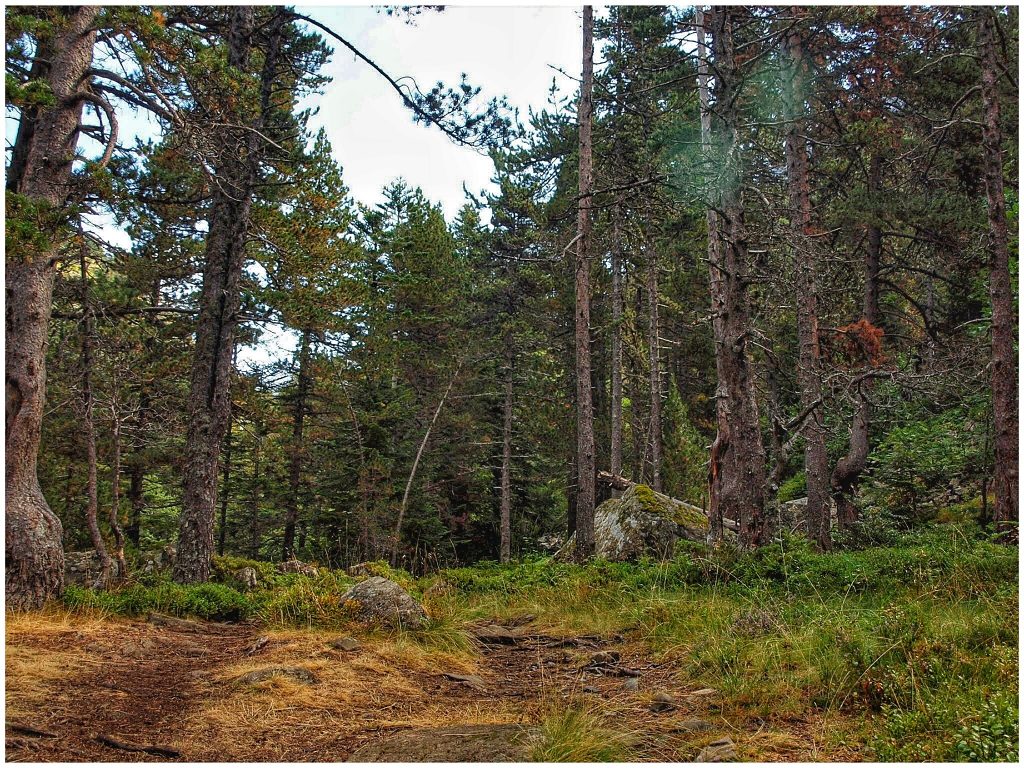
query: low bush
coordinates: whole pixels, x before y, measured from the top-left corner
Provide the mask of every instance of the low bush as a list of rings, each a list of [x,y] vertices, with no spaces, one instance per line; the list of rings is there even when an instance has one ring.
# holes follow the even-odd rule
[[[203,619],[219,621],[236,621],[249,618],[257,612],[258,606],[250,597],[226,585],[211,583],[196,585],[182,585],[171,582],[164,582],[152,586],[133,584],[120,589],[107,592],[69,586],[64,593],[64,603],[71,608],[88,608],[121,615],[136,616],[152,612],[166,613],[177,616],[191,616]]]

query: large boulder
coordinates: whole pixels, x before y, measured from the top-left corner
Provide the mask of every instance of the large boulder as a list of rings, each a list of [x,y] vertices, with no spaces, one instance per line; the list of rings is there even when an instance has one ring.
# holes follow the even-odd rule
[[[99,558],[94,549],[88,551],[70,551],[65,553],[64,561],[65,573],[65,584],[86,587],[92,587],[101,573],[101,566]]]
[[[363,619],[373,623],[394,627],[399,626],[410,629],[422,628],[427,616],[421,605],[415,600],[397,583],[380,576],[373,576],[353,586],[341,598],[342,603],[351,606]]]
[[[319,573],[319,569],[315,566],[298,560],[294,558],[277,564],[277,572],[284,574],[293,573],[309,577],[316,577]]]
[[[701,543],[706,542],[709,529],[708,519],[701,509],[652,490],[648,486],[636,484],[629,487],[620,498],[607,500],[595,510],[595,556],[614,561],[633,560],[645,555],[661,558],[673,557],[676,543],[680,538]]]
[[[768,518],[768,529],[774,536],[778,536],[782,533],[793,533],[806,534],[808,529],[806,520],[808,499],[804,497],[773,505],[769,505],[766,510]],[[835,502],[829,499],[831,515],[831,527],[834,531],[837,526],[837,510]]]

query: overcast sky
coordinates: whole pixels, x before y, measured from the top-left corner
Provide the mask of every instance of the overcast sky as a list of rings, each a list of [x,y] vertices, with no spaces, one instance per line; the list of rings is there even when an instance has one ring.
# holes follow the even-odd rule
[[[329,26],[395,78],[411,75],[425,92],[439,80],[455,86],[464,72],[473,84],[482,88],[480,100],[505,95],[525,120],[530,106],[537,110],[545,107],[553,77],[566,95],[572,93],[576,83],[557,73],[554,67],[576,75],[580,67],[580,13],[578,7],[449,7],[441,12],[425,12],[416,17],[413,26],[368,7],[300,7],[296,9]],[[399,177],[423,189],[429,199],[442,203],[449,218],[465,203],[464,184],[475,194],[490,184],[491,164],[488,158],[467,147],[459,147],[435,128],[414,123],[399,97],[379,75],[336,42],[329,40],[335,51],[325,72],[333,78],[323,94],[309,101],[321,108],[310,124],[313,130],[325,127],[346,182],[356,199],[367,204],[380,201],[382,187]]]

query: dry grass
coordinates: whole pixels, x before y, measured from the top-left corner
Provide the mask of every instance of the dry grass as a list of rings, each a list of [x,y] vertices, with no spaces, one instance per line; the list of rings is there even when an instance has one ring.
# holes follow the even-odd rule
[[[359,735],[383,729],[439,726],[454,722],[498,723],[518,721],[517,711],[506,707],[464,706],[458,697],[436,695],[441,670],[469,674],[478,672],[474,657],[426,648],[406,634],[378,635],[363,639],[363,649],[348,653],[332,650],[327,643],[338,633],[287,630],[268,633],[268,648],[242,663],[221,668],[215,678],[206,683],[204,704],[185,722],[185,742],[190,744],[189,754],[199,759],[242,760],[259,753],[261,760],[333,760],[350,749]],[[236,679],[248,672],[269,667],[300,667],[314,674],[318,681],[316,685],[306,685],[283,675],[255,684],[240,684]]]
[[[73,636],[77,641],[93,640],[111,632],[111,623],[96,614],[82,614],[61,610],[50,609],[37,612],[7,612],[6,617],[5,699],[8,716],[15,718],[28,715],[53,698],[55,693],[69,681],[89,672],[101,662],[71,643],[60,643],[63,647],[59,649],[52,647],[64,636]]]

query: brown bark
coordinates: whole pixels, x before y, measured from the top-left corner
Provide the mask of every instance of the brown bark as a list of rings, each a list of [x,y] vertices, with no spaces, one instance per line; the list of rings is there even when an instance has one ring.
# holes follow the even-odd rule
[[[712,493],[713,526],[725,517],[739,522],[739,545],[744,548],[759,547],[767,541],[764,513],[765,455],[761,437],[753,371],[748,350],[748,338],[751,332],[747,294],[748,255],[742,194],[741,144],[738,133],[739,117],[737,99],[741,85],[741,75],[735,59],[733,31],[738,22],[736,8],[713,6],[710,17],[717,83],[714,127],[723,156],[715,158],[718,174],[715,206],[720,213],[716,218],[717,244],[708,248],[718,386],[717,397],[719,432],[713,452]]]
[[[1019,447],[1018,378],[1014,348],[1016,319],[1009,264],[1009,242],[1003,181],[1002,138],[1000,119],[998,40],[996,10],[992,8],[980,9],[980,39],[982,59],[982,98],[984,109],[982,137],[989,224],[990,279],[989,290],[992,312],[991,330],[992,360],[991,386],[993,402],[995,459],[993,520],[999,530],[1012,530],[1019,518],[1018,501],[1018,453]]]
[[[655,491],[661,492],[662,488],[661,472],[662,456],[662,439],[661,374],[659,348],[658,266],[656,250],[648,247],[647,260],[647,280],[646,287],[648,310],[648,340],[649,387],[650,405],[648,439],[650,448],[651,486]]]
[[[225,551],[227,530],[227,514],[230,496],[231,461],[233,444],[232,431],[233,406],[229,411],[224,442],[223,459],[223,467],[221,485],[221,491],[219,499],[220,509],[220,517],[218,533],[218,554],[223,556]]]
[[[125,530],[127,538],[134,546],[139,547],[141,532],[141,518],[145,505],[143,487],[145,472],[143,464],[137,457],[133,457],[129,472],[129,484],[127,495],[129,506],[129,522]]]
[[[723,373],[719,364],[720,356],[716,352],[716,411],[717,433],[710,450],[708,475],[709,519],[712,540],[720,540],[723,535],[721,500],[722,455],[728,451],[728,425]],[[698,93],[700,110],[703,169],[706,178],[710,178],[712,172],[710,150],[712,137],[710,93],[709,54],[706,42],[706,31],[710,21],[703,10],[696,12]],[[709,204],[706,213],[709,271],[712,288],[710,296],[713,336],[717,342],[723,335],[721,292],[714,287],[722,278],[717,266],[720,262],[720,225],[717,211]]]
[[[111,406],[112,426],[111,492],[111,503],[108,520],[114,539],[113,559],[117,567],[116,576],[118,580],[127,577],[127,568],[125,558],[125,535],[120,519],[121,448],[121,438],[122,424],[120,414],[116,402]]]
[[[611,314],[612,318],[611,357],[611,399],[610,470],[615,476],[622,473],[622,446],[623,430],[622,397],[623,392],[622,379],[622,344],[621,329],[623,314],[621,201],[618,201],[613,212],[611,261],[612,279]]]
[[[289,492],[286,502],[286,512],[283,542],[283,559],[288,560],[294,557],[294,540],[299,511],[299,498],[304,454],[303,435],[307,404],[311,386],[311,379],[309,367],[310,359],[310,345],[311,331],[305,328],[301,334],[298,355],[297,387],[293,413],[292,443],[289,460]]]
[[[42,495],[37,476],[37,461],[45,395],[46,370],[45,364],[54,277],[54,260],[68,233],[60,214],[71,192],[71,172],[83,102],[75,97],[88,84],[84,76],[91,64],[96,33],[92,26],[100,8],[84,6],[62,9],[51,44],[44,41],[43,50],[49,50],[49,65],[45,76],[54,96],[54,104],[23,115],[12,156],[22,165],[9,175],[8,188],[29,206],[38,206],[42,215],[37,218],[45,245],[7,242],[6,266],[5,543],[6,566],[5,575],[6,606],[17,609],[34,608],[63,590],[62,526]],[[7,195],[7,213],[11,215],[12,195]]]
[[[581,92],[578,113],[579,147],[579,193],[577,239],[575,267],[575,327],[577,410],[577,430],[576,472],[577,482],[575,534],[576,538],[575,555],[583,561],[592,555],[594,546],[595,472],[595,448],[593,406],[591,386],[590,305],[591,278],[590,245],[592,189],[592,103],[593,79],[593,6],[583,6],[583,56]]]
[[[184,487],[174,579],[184,584],[208,581],[211,559],[214,549],[214,527],[219,457],[230,410],[230,377],[241,296],[240,287],[254,190],[258,179],[260,161],[267,148],[259,135],[269,107],[283,37],[284,14],[275,13],[263,66],[261,103],[256,117],[236,113],[237,126],[223,129],[224,152],[216,172],[219,184],[214,194],[210,219],[190,387],[188,425],[185,450]],[[230,17],[228,64],[243,71],[248,68],[255,22],[253,6],[234,6]]]
[[[505,349],[505,358],[502,445],[502,457],[500,479],[500,562],[505,563],[511,559],[511,467],[514,394],[513,383],[513,374],[515,362],[512,334],[510,330],[505,333],[504,345]]]
[[[801,25],[796,23],[787,37],[786,46],[789,59],[788,87],[784,89],[788,125],[785,142],[789,192],[791,233],[793,238],[799,351],[797,376],[802,408],[810,410],[803,429],[804,445],[804,463],[807,486],[806,526],[810,538],[822,549],[831,549],[829,471],[821,392],[822,365],[819,338],[816,279],[818,256],[813,238],[809,167],[804,106],[806,65],[804,58]],[[803,11],[798,7],[792,10],[798,19]]]

